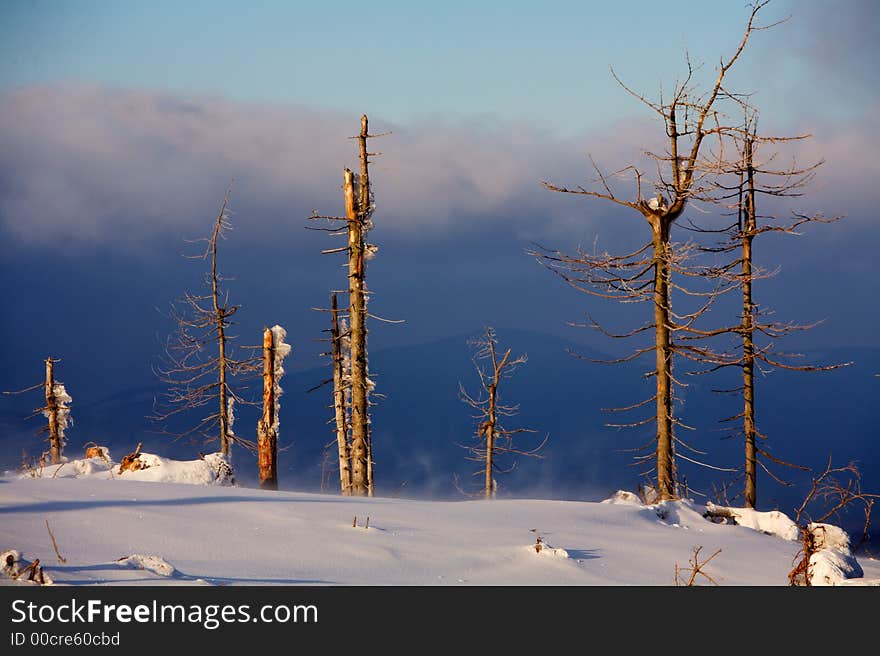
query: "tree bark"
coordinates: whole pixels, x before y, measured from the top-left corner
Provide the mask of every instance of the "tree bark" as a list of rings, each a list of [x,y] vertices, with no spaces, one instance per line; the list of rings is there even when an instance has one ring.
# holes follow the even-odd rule
[[[366,293],[365,280],[365,273],[363,261],[364,255],[364,239],[371,213],[369,166],[369,154],[367,149],[368,127],[368,117],[364,114],[361,118],[361,131],[358,136],[360,168],[360,180],[358,202],[358,212],[361,225],[361,235],[360,268],[362,289]],[[367,493],[370,497],[374,496],[374,484],[371,430],[369,415],[369,391],[366,386],[369,373],[366,339],[367,332],[365,324],[366,318],[366,295],[362,303],[364,326],[362,333],[362,351],[364,355],[364,367],[363,372],[364,382],[364,422],[363,431],[366,450],[366,477]]]
[[[217,329],[218,349],[218,375],[219,421],[221,453],[229,459],[231,455],[231,441],[229,433],[228,402],[227,373],[226,338],[225,332],[226,322],[225,308],[220,304],[219,293],[219,277],[217,271],[217,243],[222,226],[225,204],[224,200],[224,205],[219,214],[211,240],[211,265],[212,299]]]
[[[363,225],[357,207],[359,203],[355,196],[354,175],[349,169],[345,169],[343,185],[346,213],[348,220],[350,323],[351,395],[351,414],[352,436],[351,454],[352,466],[352,495],[365,497],[368,493],[367,423],[368,419],[366,379],[365,324],[363,257],[364,244],[363,235]]]
[[[497,419],[497,409],[496,405],[497,395],[497,377],[498,373],[496,370],[495,375],[495,381],[490,385],[489,392],[489,416],[485,430],[486,446],[485,469],[485,499],[493,499],[495,495],[495,490],[493,470],[494,465],[493,461],[495,441],[495,431]]]
[[[337,296],[334,292],[331,296],[331,348],[333,367],[333,393],[338,453],[341,493],[346,496],[350,496],[352,483],[351,470],[351,458],[346,417],[344,380],[342,346],[338,315]]]
[[[757,226],[754,174],[752,162],[752,139],[747,136],[745,143],[745,156],[747,180],[745,218],[742,234],[742,297],[743,381],[745,452],[745,505],[749,508],[756,508],[756,432],[754,394],[754,305],[752,295],[752,243]]]
[[[657,434],[656,457],[657,491],[659,500],[675,498],[672,409],[672,351],[669,314],[670,309],[669,272],[669,238],[671,222],[662,217],[655,217],[652,222],[653,234],[653,249],[655,273],[653,288],[655,335],[656,375],[656,418]]]
[[[50,447],[50,456],[52,464],[60,464],[61,460],[63,447],[59,433],[58,422],[58,405],[55,393],[54,368],[54,360],[50,357],[45,360],[46,368],[45,393]]]
[[[258,424],[258,465],[260,488],[265,489],[277,490],[278,486],[277,477],[277,438],[275,410],[275,391],[276,387],[275,374],[275,350],[274,337],[271,329],[265,328],[263,338],[263,409],[261,418]]]

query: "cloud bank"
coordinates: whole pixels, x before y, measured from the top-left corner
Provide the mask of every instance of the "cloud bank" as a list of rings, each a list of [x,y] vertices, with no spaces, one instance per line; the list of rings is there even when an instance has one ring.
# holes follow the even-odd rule
[[[129,244],[157,235],[200,235],[209,224],[227,185],[234,179],[233,206],[244,235],[262,239],[279,225],[302,224],[314,208],[325,214],[341,213],[339,186],[343,166],[356,164],[354,143],[346,138],[358,129],[358,117],[304,108],[242,103],[214,97],[184,97],[168,93],[82,85],[21,88],[0,94],[0,222],[11,238],[28,245]],[[528,239],[551,239],[592,227],[619,230],[602,221],[617,210],[600,201],[566,197],[541,190],[539,180],[549,179],[573,186],[590,178],[588,152],[608,169],[639,160],[640,147],[656,147],[658,126],[649,120],[622,123],[566,143],[524,125],[482,122],[466,125],[427,121],[417,125],[388,125],[375,116],[371,131],[391,131],[392,135],[371,142],[382,154],[372,167],[384,234],[409,239],[432,233],[452,235],[468,230],[514,229]],[[806,125],[817,137],[799,146],[802,158],[828,160],[804,205],[856,216],[877,203],[877,134],[869,111],[862,121]]]

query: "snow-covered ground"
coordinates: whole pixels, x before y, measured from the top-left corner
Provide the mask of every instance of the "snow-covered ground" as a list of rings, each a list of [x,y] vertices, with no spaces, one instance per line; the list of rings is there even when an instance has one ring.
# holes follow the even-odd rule
[[[150,470],[113,476],[96,466],[78,477],[48,474],[40,478],[0,478],[0,550],[17,549],[28,560],[38,557],[55,584],[113,584],[230,585],[241,584],[474,585],[673,585],[675,564],[685,569],[695,547],[702,546],[701,559],[722,550],[705,569],[720,585],[785,585],[800,544],[743,526],[716,524],[702,517],[702,507],[683,502],[646,507],[627,499],[614,503],[518,500],[441,502],[381,498],[355,499],[330,495],[134,480]],[[880,579],[880,561],[859,558],[866,579]],[[46,525],[47,520],[66,563],[58,563]],[[539,536],[545,548],[534,549]]]

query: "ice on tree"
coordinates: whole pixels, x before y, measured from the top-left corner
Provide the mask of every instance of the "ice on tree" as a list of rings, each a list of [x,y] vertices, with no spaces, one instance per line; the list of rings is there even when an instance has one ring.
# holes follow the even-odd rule
[[[274,421],[272,429],[277,434],[279,426],[279,417],[280,403],[279,399],[284,390],[280,385],[280,380],[284,373],[283,360],[291,353],[291,346],[284,341],[287,335],[286,329],[277,324],[270,329],[273,335],[274,355],[273,361],[274,365]]]

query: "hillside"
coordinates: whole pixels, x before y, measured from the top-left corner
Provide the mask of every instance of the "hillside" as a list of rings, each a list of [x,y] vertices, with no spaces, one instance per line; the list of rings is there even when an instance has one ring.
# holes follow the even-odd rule
[[[39,557],[55,584],[78,585],[270,585],[605,585],[673,585],[674,566],[686,567],[694,547],[703,546],[703,557],[722,550],[705,570],[722,586],[785,585],[799,543],[740,526],[715,524],[701,517],[701,507],[679,502],[658,506],[537,500],[518,500],[439,502],[381,498],[360,499],[296,492],[272,492],[241,488],[110,479],[104,471],[84,478],[7,478],[0,480],[1,550],[18,549],[28,558]],[[860,560],[866,578],[880,578],[880,561]],[[48,520],[66,564],[57,562],[46,526]],[[538,553],[535,548],[538,536],[546,546]]]

